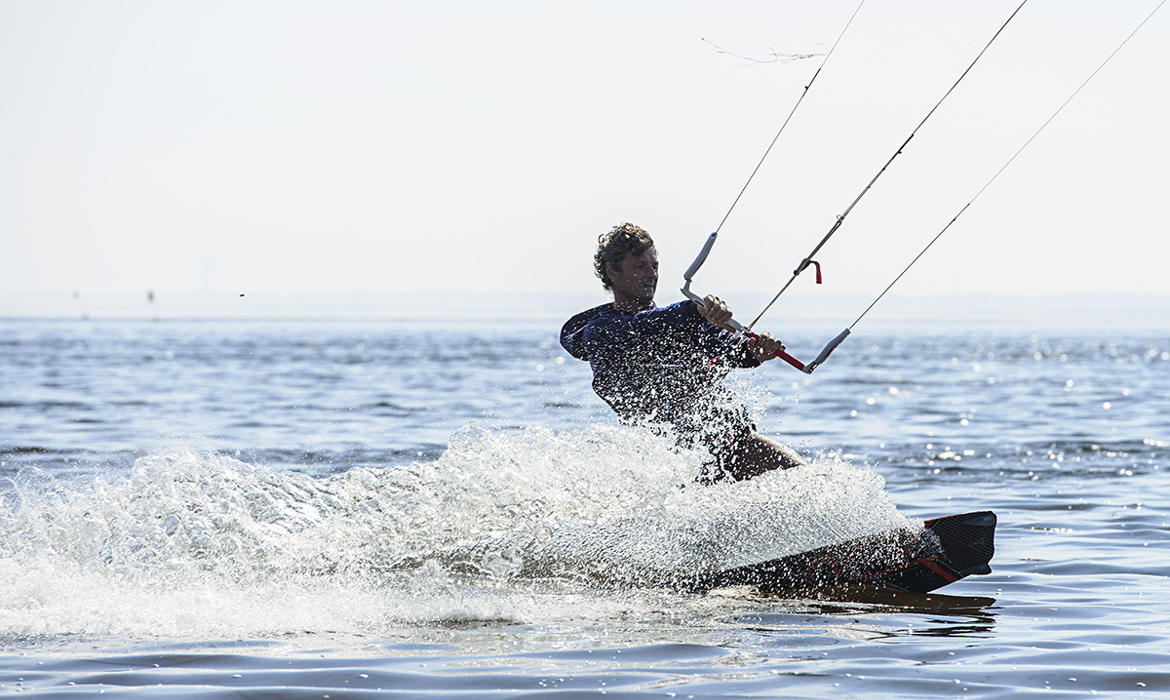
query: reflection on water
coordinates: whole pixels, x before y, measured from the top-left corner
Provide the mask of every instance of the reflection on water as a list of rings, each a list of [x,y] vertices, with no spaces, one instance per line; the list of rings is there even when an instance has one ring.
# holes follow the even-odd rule
[[[1170,612],[1166,463],[1170,443],[1170,342],[1164,335],[856,334],[812,377],[771,366],[748,377],[769,396],[759,427],[817,457],[813,469],[720,489],[683,488],[698,463],[648,437],[623,433],[589,389],[588,367],[561,354],[552,328],[471,327],[458,345],[434,344],[436,329],[398,324],[187,322],[152,323],[3,321],[0,335],[0,692],[98,692],[159,696],[288,690],[292,696],[351,695],[360,691],[498,698],[555,691],[650,696],[917,697],[1012,697],[1042,691],[1054,697],[1151,697],[1170,692]],[[970,577],[928,596],[856,588],[771,595],[736,588],[695,595],[645,585],[658,572],[697,561],[728,561],[779,552],[900,522],[984,509],[999,515],[993,574]]]

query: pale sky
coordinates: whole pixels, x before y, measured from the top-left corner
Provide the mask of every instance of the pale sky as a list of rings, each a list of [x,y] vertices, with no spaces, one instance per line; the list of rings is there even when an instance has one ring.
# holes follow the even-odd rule
[[[590,266],[597,235],[623,220],[640,224],[656,238],[662,265],[659,302],[675,300],[683,271],[724,214],[856,7],[855,0],[833,1],[393,2],[0,0],[0,311],[24,313],[53,298],[68,307],[73,294],[197,295],[449,292],[479,298],[497,292],[604,299]],[[1168,227],[1162,207],[1170,187],[1170,9],[1161,10],[977,201],[891,293],[905,298],[987,294],[1020,299],[1050,294],[1170,295]],[[1015,9],[1019,1],[868,0],[721,233],[720,242],[695,282],[697,290],[752,300],[775,291]],[[1030,0],[1011,25],[856,208],[820,256],[827,281],[819,290],[805,274],[781,304],[828,295],[876,296],[1156,6],[1159,0]],[[792,63],[769,60],[777,54],[821,54]]]

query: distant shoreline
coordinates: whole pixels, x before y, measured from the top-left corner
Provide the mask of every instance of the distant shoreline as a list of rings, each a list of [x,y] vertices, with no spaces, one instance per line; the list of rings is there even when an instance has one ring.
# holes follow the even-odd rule
[[[392,320],[396,319],[475,320],[560,321],[576,311],[605,302],[604,295],[459,292],[368,292],[260,293],[159,292],[151,302],[145,294],[111,293],[84,295],[37,293],[0,296],[0,319],[180,320]],[[1115,294],[1014,297],[987,295],[963,295],[885,299],[861,321],[857,328],[922,330],[1041,327],[1047,329],[1059,328],[1089,334],[1105,330],[1170,330],[1170,297]],[[792,323],[795,331],[839,330],[854,321],[872,299],[827,295],[776,306],[761,323],[774,331]],[[727,295],[734,305],[753,312],[768,301],[755,294]],[[673,296],[659,294],[665,304],[674,301]]]

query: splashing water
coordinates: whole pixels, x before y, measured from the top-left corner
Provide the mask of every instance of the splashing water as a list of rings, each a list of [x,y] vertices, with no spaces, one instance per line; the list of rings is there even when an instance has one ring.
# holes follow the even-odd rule
[[[391,621],[502,618],[543,614],[532,607],[531,592],[558,581],[591,588],[643,592],[679,576],[759,561],[909,524],[886,497],[879,475],[830,456],[796,470],[770,473],[750,481],[705,487],[693,482],[701,461],[699,454],[678,450],[646,431],[606,425],[558,433],[537,426],[516,434],[469,426],[456,435],[439,460],[386,469],[355,468],[333,476],[317,477],[253,465],[213,452],[184,448],[161,451],[139,459],[127,475],[90,481],[56,482],[36,473],[22,473],[0,505],[0,635],[111,634],[220,636],[282,634],[304,630],[362,630]]]

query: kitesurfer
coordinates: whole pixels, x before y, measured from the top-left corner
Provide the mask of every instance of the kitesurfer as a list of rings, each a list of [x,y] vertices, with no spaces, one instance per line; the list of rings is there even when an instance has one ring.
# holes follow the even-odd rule
[[[594,390],[625,422],[667,429],[685,447],[703,446],[712,455],[701,480],[747,479],[773,469],[794,467],[806,463],[796,451],[756,432],[744,402],[735,399],[725,383],[728,368],[750,368],[772,358],[784,346],[768,333],[746,339],[730,332],[731,310],[725,302],[709,294],[701,305],[689,300],[658,308],[654,302],[658,273],[657,251],[647,231],[626,222],[601,235],[593,263],[605,290],[613,294],[613,301],[580,313],[568,320],[561,331],[560,342],[572,356],[591,362]]]

